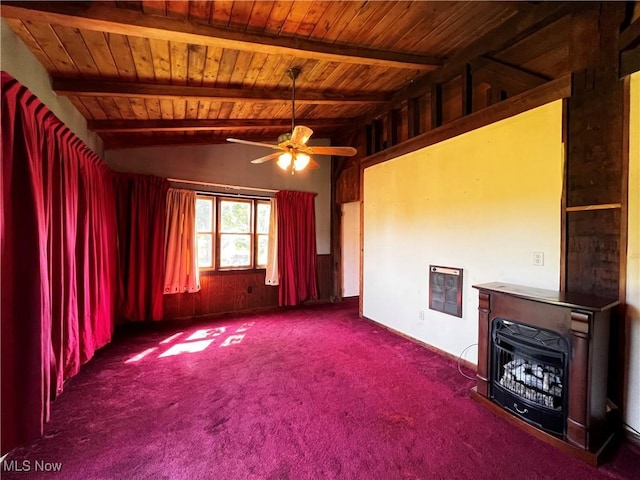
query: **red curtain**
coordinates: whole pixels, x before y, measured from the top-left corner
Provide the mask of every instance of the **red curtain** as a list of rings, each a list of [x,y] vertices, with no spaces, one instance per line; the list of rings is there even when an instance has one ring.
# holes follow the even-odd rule
[[[169,183],[166,179],[152,176],[132,174],[117,174],[115,178],[119,244],[118,279],[118,299],[119,315],[128,321],[162,320],[163,314],[164,260],[164,243],[166,208],[166,200]]]
[[[1,431],[2,453],[41,436],[44,422],[48,419],[50,400],[62,391],[63,382],[78,371],[80,365],[92,357],[93,352],[111,339],[114,315],[116,223],[112,174],[105,164],[72,133],[28,90],[6,73],[2,72],[1,166],[2,180],[0,229],[1,379]]]
[[[318,298],[317,275],[316,237],[315,226],[315,210],[314,203],[315,193],[290,191],[281,191],[276,193],[278,209],[278,265],[280,277],[279,290],[279,306],[285,306],[296,305],[305,300]]]

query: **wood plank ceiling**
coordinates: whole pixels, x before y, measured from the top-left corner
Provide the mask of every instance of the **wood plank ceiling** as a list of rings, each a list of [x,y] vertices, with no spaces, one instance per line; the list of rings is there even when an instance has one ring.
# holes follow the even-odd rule
[[[543,7],[529,2],[355,1],[143,1],[105,2],[2,2],[1,15],[49,72],[55,92],[68,98],[88,120],[89,128],[100,133],[107,149],[139,145],[224,142],[227,137],[275,141],[278,135],[290,130],[291,106],[291,81],[286,72],[291,66],[302,69],[297,82],[296,122],[312,127],[318,136],[332,137],[358,125],[394,99],[394,95],[431,72],[442,69],[480,38]]]

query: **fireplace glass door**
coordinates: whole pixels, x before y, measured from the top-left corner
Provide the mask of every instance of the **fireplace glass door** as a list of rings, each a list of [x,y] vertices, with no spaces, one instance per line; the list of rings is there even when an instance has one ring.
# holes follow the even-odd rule
[[[560,436],[565,435],[567,395],[566,377],[569,348],[569,343],[566,338],[554,332],[536,328],[502,318],[496,318],[492,323],[491,396],[500,405],[526,421],[550,433]]]

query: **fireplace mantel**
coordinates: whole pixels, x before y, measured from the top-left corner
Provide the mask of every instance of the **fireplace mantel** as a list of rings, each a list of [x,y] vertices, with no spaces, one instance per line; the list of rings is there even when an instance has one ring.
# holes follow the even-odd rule
[[[481,291],[490,292],[509,295],[515,297],[548,304],[577,309],[588,310],[594,312],[598,312],[608,310],[619,304],[617,300],[576,293],[542,289],[498,282],[492,282],[472,286]]]
[[[472,393],[473,398],[517,426],[537,437],[593,465],[597,465],[605,448],[613,439],[614,427],[612,407],[607,398],[608,342],[611,311],[619,302],[614,300],[576,293],[547,290],[497,282],[474,285],[479,291],[479,314],[477,384]],[[534,327],[552,331],[566,337],[570,343],[570,355],[568,377],[568,400],[566,432],[562,439],[543,431],[513,415],[493,401],[490,376],[491,368],[491,325],[495,318],[503,318]]]

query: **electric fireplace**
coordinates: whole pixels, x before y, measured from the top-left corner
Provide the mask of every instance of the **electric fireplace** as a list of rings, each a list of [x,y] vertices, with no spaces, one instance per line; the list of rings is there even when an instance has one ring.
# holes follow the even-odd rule
[[[616,408],[607,399],[608,346],[611,311],[618,301],[591,296],[545,290],[495,282],[473,286],[479,290],[479,322],[477,382],[471,397],[512,423],[535,436],[593,465],[597,465],[604,450],[613,438]]]

